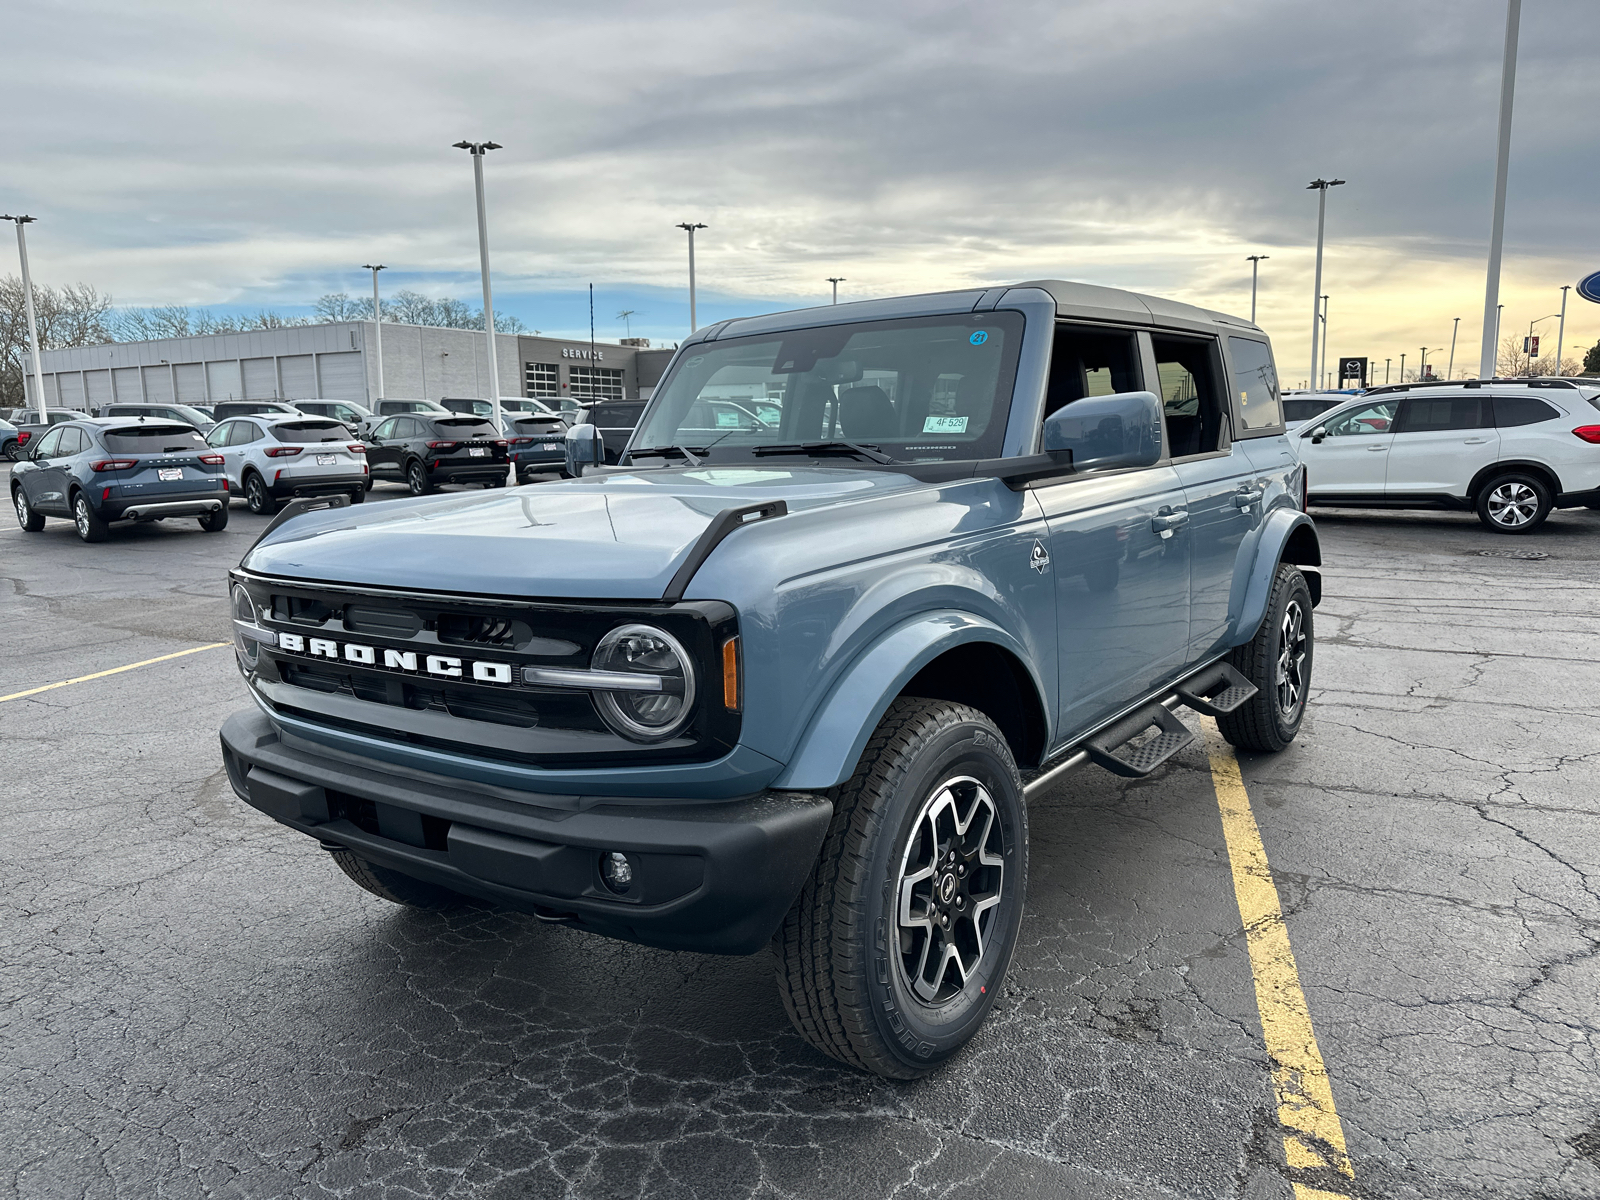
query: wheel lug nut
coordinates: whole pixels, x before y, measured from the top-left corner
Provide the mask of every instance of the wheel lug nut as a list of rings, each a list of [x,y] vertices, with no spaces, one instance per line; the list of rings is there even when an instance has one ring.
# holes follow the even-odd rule
[[[966,868],[964,864],[957,868],[958,877],[964,877],[966,873]]]
[[[940,923],[942,927],[948,928],[950,921],[948,914],[941,914]]]
[[[955,901],[955,904],[958,909],[964,907],[965,901],[965,896],[958,896]]]

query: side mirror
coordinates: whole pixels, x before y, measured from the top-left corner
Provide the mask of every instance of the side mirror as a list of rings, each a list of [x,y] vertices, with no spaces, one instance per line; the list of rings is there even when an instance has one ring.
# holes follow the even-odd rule
[[[582,477],[585,467],[602,465],[604,461],[603,438],[598,428],[592,424],[585,423],[573,426],[567,431],[565,445],[567,472],[574,477]]]
[[[1327,428],[1323,425],[1319,425],[1310,431],[1309,436],[1313,444],[1318,444],[1322,442],[1327,435]]]
[[[1043,428],[1043,450],[1050,455],[1069,455],[1073,470],[1133,468],[1152,466],[1161,459],[1162,410],[1159,400],[1152,392],[1140,391],[1085,398],[1070,403],[1046,419]]]

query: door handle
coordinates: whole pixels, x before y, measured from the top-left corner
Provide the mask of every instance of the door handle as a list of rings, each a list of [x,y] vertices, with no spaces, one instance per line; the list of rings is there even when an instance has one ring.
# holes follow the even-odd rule
[[[1189,513],[1185,510],[1175,510],[1170,512],[1159,514],[1152,518],[1152,526],[1155,531],[1164,535],[1186,524],[1189,519]]]
[[[1464,439],[1464,444],[1471,445],[1486,444],[1489,439],[1482,437]]]
[[[1374,445],[1366,447],[1368,452],[1384,452],[1388,449],[1388,445]]]
[[[1243,509],[1248,509],[1263,499],[1264,490],[1251,490],[1241,489],[1235,493],[1233,501],[1236,507]]]

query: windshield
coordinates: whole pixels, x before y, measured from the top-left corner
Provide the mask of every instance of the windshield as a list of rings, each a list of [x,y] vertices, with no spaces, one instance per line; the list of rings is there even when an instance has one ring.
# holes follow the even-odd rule
[[[995,457],[1000,453],[1024,319],[1012,311],[980,314],[897,319],[731,339],[694,346],[659,389],[630,445],[635,449],[677,446],[707,451],[713,460],[746,460],[757,457],[757,447],[790,446],[802,457],[801,443],[846,441],[877,448],[897,461],[930,462]]]

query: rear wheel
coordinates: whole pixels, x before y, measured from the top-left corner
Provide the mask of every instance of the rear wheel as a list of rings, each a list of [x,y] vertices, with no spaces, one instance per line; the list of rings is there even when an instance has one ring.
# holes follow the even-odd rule
[[[350,499],[352,504],[358,504],[363,503],[366,498],[367,489],[364,487],[359,487],[352,490],[350,494]]]
[[[1303,720],[1313,661],[1314,639],[1310,590],[1302,573],[1291,564],[1280,564],[1269,596],[1267,612],[1253,639],[1230,654],[1229,662],[1258,689],[1256,695],[1234,711],[1215,718],[1220,732],[1229,743],[1242,749],[1264,752],[1280,752],[1294,739]]]
[[[1477,512],[1481,522],[1490,529],[1500,533],[1521,534],[1530,532],[1542,524],[1550,512],[1553,502],[1550,490],[1542,479],[1527,473],[1509,473],[1490,480],[1479,492],[1476,503]]]
[[[202,530],[209,532],[219,532],[226,528],[229,518],[229,508],[225,502],[214,512],[199,518],[198,522]]]
[[[1027,869],[1027,821],[1017,769],[1007,744],[988,717],[971,707],[942,701],[902,698],[889,707],[848,783],[835,790],[835,814],[814,871],[773,941],[780,996],[797,1031],[817,1049],[842,1062],[889,1078],[908,1079],[926,1074],[958,1052],[982,1025],[1003,983],[1020,927]]]
[[[269,516],[275,514],[279,508],[279,504],[271,495],[263,478],[258,473],[252,472],[245,477],[245,489],[247,506],[252,513]]]
[[[5,458],[10,461],[19,461],[21,456],[19,441],[16,439],[11,439],[4,444],[3,453]]]
[[[370,492],[374,485],[374,479],[369,475],[365,480],[363,486],[363,492]]]
[[[360,887],[372,894],[393,903],[423,910],[440,911],[460,907],[470,903],[469,898],[448,888],[426,882],[363,859],[351,850],[340,848],[329,851],[330,855],[343,872]]]
[[[31,508],[23,489],[20,484],[13,487],[13,500],[19,524],[25,532],[39,532],[43,530],[46,518]]]
[[[413,495],[426,495],[432,491],[433,487],[424,464],[419,460],[414,460],[408,465],[406,478],[408,487]]]
[[[80,538],[87,543],[94,543],[104,541],[108,534],[108,525],[93,509],[84,493],[78,492],[73,495],[72,505],[73,517]]]

